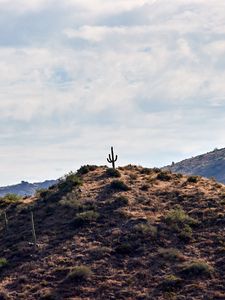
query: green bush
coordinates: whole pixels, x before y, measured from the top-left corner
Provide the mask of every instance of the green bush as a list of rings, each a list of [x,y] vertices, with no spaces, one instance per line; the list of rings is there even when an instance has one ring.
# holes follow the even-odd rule
[[[93,222],[97,221],[97,220],[99,217],[99,213],[93,210],[88,210],[90,211],[81,212],[83,213],[78,213],[72,222],[72,224],[76,226],[77,227],[79,227],[90,223]]]
[[[144,168],[140,170],[140,173],[146,175],[150,175],[152,173],[152,169],[148,168]]]
[[[97,169],[97,166],[95,165],[83,165],[85,166],[81,166],[80,169],[77,170],[77,174],[79,175],[83,175],[89,173],[89,171],[93,171]]]
[[[168,181],[173,177],[167,172],[161,172],[159,173],[158,174],[156,178],[159,180],[164,181]]]
[[[134,226],[134,230],[136,233],[144,236],[147,237],[147,236],[155,238],[156,237],[158,232],[157,227],[151,225],[147,223],[140,223],[142,224],[138,224]]]
[[[108,168],[106,171],[106,175],[109,177],[114,177],[118,178],[122,176],[121,175],[120,172],[116,169],[112,168]]]
[[[183,260],[183,256],[179,250],[174,248],[161,248],[158,250],[159,256],[160,256],[166,260],[173,261]]]
[[[121,196],[117,197],[114,201],[114,202],[116,205],[122,207],[120,206],[125,206],[129,205],[129,199],[125,196]]]
[[[78,187],[82,185],[82,179],[76,174],[72,172],[69,173],[64,176],[64,177],[59,180],[59,182],[58,186],[61,191],[66,192],[70,192],[74,187]]]
[[[184,210],[180,208],[176,208],[176,209],[169,211],[164,218],[165,222],[169,225],[175,225],[173,224],[181,225],[183,224],[194,225],[198,224],[198,221],[187,215]]]
[[[198,176],[189,176],[187,180],[188,183],[197,183],[198,181]]]
[[[161,284],[160,285],[161,289],[163,289],[165,291],[173,291],[178,289],[181,288],[182,280],[182,279],[174,275],[168,275],[166,276],[165,276]]]
[[[112,181],[110,185],[111,189],[118,191],[128,191],[129,189],[129,188],[123,181],[117,180],[113,180],[115,181]]]
[[[77,282],[86,281],[92,274],[92,272],[90,268],[86,266],[77,266],[70,270],[69,274],[67,275],[66,280],[69,281]]]
[[[8,263],[7,259],[3,258],[0,258],[0,269],[4,268]]]
[[[193,232],[191,227],[189,225],[185,224],[183,228],[179,233],[179,235],[180,239],[185,240],[187,241],[191,239],[192,237]]]
[[[209,265],[204,262],[200,261],[196,261],[191,263],[183,265],[182,270],[181,268],[181,273],[184,277],[188,278],[206,276],[211,276],[212,272],[213,272],[213,268],[209,266]]]
[[[22,197],[19,195],[13,193],[9,193],[4,196],[0,198],[0,200],[1,202],[9,204],[10,203],[16,203],[20,201],[21,199],[22,201]]]

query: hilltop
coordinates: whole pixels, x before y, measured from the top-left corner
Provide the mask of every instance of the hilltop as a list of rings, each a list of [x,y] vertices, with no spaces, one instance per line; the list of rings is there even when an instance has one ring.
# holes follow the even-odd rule
[[[0,187],[0,197],[3,197],[8,194],[16,194],[22,196],[30,196],[34,195],[36,191],[40,189],[44,189],[48,188],[53,185],[58,181],[54,180],[47,180],[43,182],[33,183],[31,183],[24,181],[18,184],[5,186],[4,187]]]
[[[89,166],[83,167],[76,173],[70,173],[49,189],[41,192],[37,196],[11,203],[2,201],[0,205],[2,212],[7,211],[8,225],[6,230],[3,216],[0,226],[0,292],[0,299],[24,300],[45,299],[71,300],[76,299],[157,299],[186,299],[190,300],[207,299],[225,299],[225,265],[224,261],[225,247],[225,214],[224,210],[225,200],[225,186],[214,181],[198,177],[175,174],[157,169],[150,169],[129,165],[115,170],[104,167]],[[31,221],[30,215],[33,210],[37,242],[37,249],[32,242]]]
[[[216,180],[220,182],[225,183],[225,148],[221,148],[223,149],[216,149],[213,151],[198,156],[183,160],[183,161],[173,164],[162,169],[167,169],[175,173],[180,173],[190,175],[199,175],[208,178],[215,178]]]

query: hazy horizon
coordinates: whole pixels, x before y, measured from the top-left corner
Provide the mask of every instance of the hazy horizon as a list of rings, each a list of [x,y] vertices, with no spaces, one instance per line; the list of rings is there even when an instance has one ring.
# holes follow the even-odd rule
[[[86,164],[104,165],[112,144],[115,148],[119,165],[134,164],[150,167],[160,167],[225,146],[223,139],[225,132],[225,87],[224,83],[225,75],[224,63],[225,47],[225,3],[221,0],[208,1],[198,0],[138,1],[130,0],[69,0],[64,2],[55,0],[23,0],[19,2],[7,0],[0,0],[0,135],[1,139],[0,158],[0,186],[15,184],[22,181],[36,182],[58,178],[68,172]]]

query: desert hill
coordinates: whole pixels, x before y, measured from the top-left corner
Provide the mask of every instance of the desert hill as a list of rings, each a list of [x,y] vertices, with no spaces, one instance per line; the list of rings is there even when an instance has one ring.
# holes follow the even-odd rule
[[[172,171],[172,172],[185,174],[192,175],[198,175],[209,178],[213,177],[214,178],[218,181],[224,183],[225,183],[225,148],[221,148],[223,149],[215,149],[214,151],[184,160],[166,167],[164,168]]]
[[[33,183],[31,183],[24,181],[18,184],[5,186],[4,187],[0,187],[0,197],[2,197],[6,195],[7,194],[16,194],[22,196],[27,196],[25,195],[31,196],[29,195],[34,195],[36,191],[40,189],[44,189],[48,188],[53,185],[58,181],[54,180],[47,180],[43,182]]]
[[[104,167],[87,166],[80,169],[76,174],[72,173],[67,175],[57,184],[36,197],[11,202],[1,199],[0,204],[2,215],[0,226],[0,292],[0,299],[19,299],[23,300],[50,299],[70,300],[75,299],[184,299],[225,299],[225,263],[224,259],[225,249],[225,186],[212,180],[163,172],[158,169],[148,169],[130,165],[115,170]],[[31,211],[33,211],[37,243],[35,249],[32,237]],[[4,222],[4,211],[7,218]]]

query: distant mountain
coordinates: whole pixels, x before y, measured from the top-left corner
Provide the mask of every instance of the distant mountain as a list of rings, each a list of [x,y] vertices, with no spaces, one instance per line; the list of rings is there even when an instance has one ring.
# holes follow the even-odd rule
[[[0,197],[1,197],[9,193],[17,194],[23,196],[34,195],[35,191],[40,189],[44,189],[48,188],[53,185],[57,183],[57,180],[45,180],[47,181],[36,183],[31,183],[24,181],[21,182],[21,183],[14,185],[2,187],[0,187]]]
[[[167,166],[162,169],[168,169],[175,173],[180,173],[190,175],[198,175],[209,178],[213,177],[218,181],[224,183],[225,183],[225,148],[221,148],[223,149],[215,149],[214,151],[184,160],[180,162]]]

